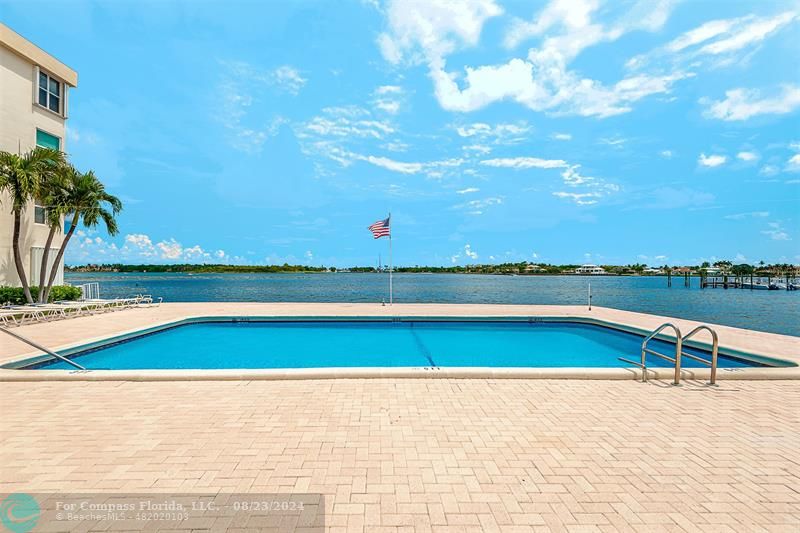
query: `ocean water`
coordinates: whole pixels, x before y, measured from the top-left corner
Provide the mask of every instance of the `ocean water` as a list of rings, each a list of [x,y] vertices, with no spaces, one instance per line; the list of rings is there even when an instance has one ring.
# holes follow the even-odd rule
[[[394,274],[394,300],[399,303],[472,303],[585,305],[590,282],[594,305],[696,320],[770,332],[800,336],[800,291],[768,291],[741,289],[699,289],[699,280],[695,277],[690,288],[683,287],[683,279],[674,278],[672,287],[668,289],[666,277],[504,276],[452,274]],[[296,302],[380,302],[388,299],[388,277],[384,274],[333,273],[329,274],[244,274],[66,273],[66,282],[73,284],[99,282],[102,298],[122,297],[145,293],[163,297],[166,302],[227,301]]]
[[[563,323],[461,322],[440,323],[415,321],[390,322],[301,322],[197,323],[180,326],[76,356],[75,360],[89,369],[173,369],[379,367],[612,367],[630,366],[618,360],[619,355],[638,360],[642,337],[598,326]],[[746,362],[720,356],[718,363],[721,368],[748,366]],[[650,347],[665,354],[674,353],[674,346],[654,340]],[[651,356],[647,366],[670,367],[669,363]],[[703,367],[699,362],[684,357],[683,367]],[[49,369],[71,369],[64,361],[43,367]]]

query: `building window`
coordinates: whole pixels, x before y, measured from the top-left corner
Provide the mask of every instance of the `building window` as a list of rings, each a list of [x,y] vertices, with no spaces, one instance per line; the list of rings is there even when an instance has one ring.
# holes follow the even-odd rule
[[[61,149],[61,139],[58,137],[41,130],[37,129],[36,132],[36,145],[39,147],[49,148],[59,150]]]
[[[36,145],[39,147],[49,148],[53,149],[60,150],[61,139],[58,137],[38,129],[36,131]],[[46,224],[46,210],[44,206],[35,203],[34,210],[34,222],[37,224]]]
[[[61,82],[50,76],[40,71],[39,76],[39,81],[38,104],[56,113],[61,113],[61,99],[62,97]]]
[[[38,224],[46,224],[46,212],[45,207],[37,204],[36,203],[34,213],[34,222]]]

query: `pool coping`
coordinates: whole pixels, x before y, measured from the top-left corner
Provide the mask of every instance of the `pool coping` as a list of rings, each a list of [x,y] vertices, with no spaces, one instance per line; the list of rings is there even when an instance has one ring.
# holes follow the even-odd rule
[[[462,378],[581,379],[641,379],[641,371],[636,368],[594,368],[468,367],[361,367],[296,369],[108,370],[75,371],[71,370],[23,370],[7,368],[10,363],[28,361],[41,352],[29,352],[0,360],[0,381],[106,380],[115,381],[307,379],[344,378],[418,378],[423,377]],[[431,314],[386,313],[386,307],[379,307],[377,312],[350,314],[299,314],[274,311],[283,306],[272,304],[238,304],[245,308],[269,308],[270,314],[253,314],[238,312],[234,314],[215,314],[213,308],[236,308],[236,304],[216,305],[204,304],[210,313],[185,313],[137,327],[57,346],[54,350],[68,354],[89,346],[114,342],[191,322],[239,319],[243,321],[268,320],[371,320],[418,319],[425,320],[552,321],[586,323],[621,330],[640,335],[649,333],[650,329],[617,319],[613,320],[585,314],[619,314],[678,321],[691,325],[697,322],[604,308],[588,311],[577,306],[520,306],[498,305],[466,306],[447,304],[404,304],[396,307],[398,311],[409,308],[430,310]],[[717,375],[719,380],[736,379],[800,379],[800,365],[782,367],[720,368]],[[795,354],[785,354],[763,349],[758,353],[721,342],[720,353],[763,362],[781,361],[796,365],[800,362],[800,350]],[[706,369],[682,369],[683,380],[708,380],[710,371]],[[725,326],[715,326],[727,330],[737,330],[745,334],[763,336],[768,340],[774,337],[795,341],[794,337],[758,332]],[[648,368],[648,378],[669,379],[674,373],[672,368],[655,368]],[[465,307],[490,308],[498,313],[457,312]],[[371,304],[347,304],[348,310],[374,308]],[[344,304],[312,304],[333,311]],[[708,349],[708,342],[688,342],[689,346]],[[539,314],[535,311],[557,309],[558,313]],[[312,305],[292,304],[301,309]],[[513,310],[512,314],[499,314],[504,310]],[[171,304],[175,306],[194,307],[186,304]],[[435,309],[443,309],[447,313],[436,313]],[[796,345],[800,349],[800,337]],[[662,335],[665,340],[671,335]]]

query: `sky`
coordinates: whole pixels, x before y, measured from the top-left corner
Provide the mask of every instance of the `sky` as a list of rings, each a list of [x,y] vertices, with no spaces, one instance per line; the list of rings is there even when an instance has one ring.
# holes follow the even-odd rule
[[[498,0],[303,2],[122,1],[0,1],[0,20],[79,72],[79,87],[71,92],[66,150],[79,170],[93,170],[124,203],[118,236],[82,227],[67,251],[67,264],[203,262],[254,264],[295,263],[344,267],[388,262],[388,239],[373,240],[366,226],[392,212],[394,264],[444,265],[517,261],[572,263],[676,265],[718,260],[800,262],[800,1],[563,0],[504,2]]]

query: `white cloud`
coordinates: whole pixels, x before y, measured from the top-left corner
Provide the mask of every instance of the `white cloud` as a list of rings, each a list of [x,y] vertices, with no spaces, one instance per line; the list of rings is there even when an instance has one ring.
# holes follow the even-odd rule
[[[571,30],[592,28],[591,15],[598,7],[598,2],[594,0],[556,0],[550,2],[537,16],[533,22],[515,18],[506,34],[504,43],[507,48],[513,48],[525,40],[540,35],[555,26],[562,26]],[[595,26],[593,31],[598,31]]]
[[[728,215],[724,217],[725,219],[736,220],[743,220],[749,218],[764,218],[769,217],[770,213],[767,211],[755,211],[751,212],[747,212]]]
[[[394,101],[383,99],[378,99],[374,104],[376,108],[387,113],[392,114],[397,114],[400,109],[400,104],[398,101]]]
[[[447,56],[460,48],[477,45],[484,22],[502,13],[502,9],[492,0],[476,0],[457,2],[432,2],[425,0],[391,0],[385,13],[388,29],[378,40],[384,58],[391,63],[427,64],[437,100],[443,109],[454,111],[474,111],[497,101],[512,100],[536,111],[606,117],[631,111],[630,104],[649,95],[670,92],[672,83],[689,75],[678,71],[667,74],[630,76],[608,87],[596,80],[585,79],[567,69],[567,65],[584,49],[599,43],[613,41],[628,32],[637,30],[654,31],[662,28],[671,8],[672,0],[641,1],[617,11],[615,21],[607,26],[592,22],[591,18],[598,6],[597,1],[553,0],[533,22],[516,21],[507,35],[506,43],[512,46],[532,35],[546,35],[539,49],[531,49],[526,58],[513,58],[503,65],[464,66],[463,75],[446,70]]]
[[[470,215],[482,215],[485,209],[492,206],[503,204],[503,197],[488,197],[483,199],[474,200],[452,206],[452,209],[463,210]]]
[[[262,87],[279,84],[283,87],[292,87],[291,74],[287,71],[281,71],[280,77],[276,74],[277,70],[272,72],[265,72],[245,62],[221,62],[223,69],[222,78],[218,86],[219,100],[219,108],[216,113],[216,118],[230,133],[230,144],[236,149],[246,153],[259,153],[268,137],[276,135],[281,126],[289,121],[278,115],[265,123],[261,121],[257,122],[249,119],[250,111],[259,100]]]
[[[408,150],[409,146],[408,144],[403,142],[397,141],[391,141],[380,146],[388,151],[397,152],[404,152]]]
[[[752,162],[758,160],[759,156],[755,152],[749,151],[742,151],[737,153],[736,157],[740,160],[746,162]]]
[[[379,95],[402,94],[403,90],[402,87],[394,85],[384,85],[379,87],[375,90],[375,94]]]
[[[610,138],[600,138],[598,142],[601,144],[603,144],[614,147],[622,147],[629,140],[621,137],[612,137]]]
[[[707,41],[713,38],[726,33],[732,28],[735,23],[735,19],[727,20],[716,20],[705,23],[698,27],[686,32],[666,45],[665,48],[672,52],[678,52],[690,47]]]
[[[473,261],[478,259],[478,254],[472,248],[470,244],[465,244],[463,251],[464,256]],[[461,250],[451,256],[450,260],[453,264],[458,263],[462,256]]]
[[[404,99],[403,91],[402,87],[393,85],[384,85],[377,88],[373,93],[373,99],[372,103],[375,108],[385,113],[392,115],[398,114],[401,109]]]
[[[145,234],[128,234],[125,238],[126,244],[131,244],[137,246],[137,247],[148,248],[152,246],[152,242],[149,236]],[[83,232],[79,230],[78,234],[83,234]]]
[[[75,234],[82,238],[77,247],[71,247],[67,252],[67,262],[183,262],[206,263],[213,260],[220,262],[228,262],[231,258],[222,250],[216,250],[213,254],[205,250],[199,245],[185,247],[174,238],[162,240],[154,244],[153,240],[148,234],[125,234],[123,246],[118,247],[115,243],[106,241],[99,237],[93,237],[87,236],[85,231],[80,230]],[[235,262],[243,262],[241,257],[234,257]]]
[[[493,125],[479,122],[455,126],[456,133],[461,137],[469,138],[473,137],[483,142],[489,142],[500,145],[510,145],[520,143],[526,139],[526,135],[531,129],[526,122],[522,121],[517,123],[500,123]]]
[[[465,159],[455,158],[423,162],[409,162],[399,161],[384,156],[366,155],[350,151],[325,142],[313,145],[321,154],[336,161],[346,167],[356,161],[362,161],[395,172],[406,174],[416,174],[424,171],[429,177],[436,178],[444,177],[444,170],[458,167],[465,163]]]
[[[457,194],[468,194],[478,192],[481,190],[478,188],[473,187],[470,187],[456,191]]]
[[[698,159],[698,164],[705,167],[709,167],[713,168],[724,164],[727,160],[726,156],[714,154],[706,156],[705,153],[701,153]]]
[[[198,260],[202,260],[208,258],[209,254],[204,251],[203,248],[196,244],[195,246],[183,249],[183,257],[190,261]]]
[[[800,154],[795,154],[789,159],[787,163],[786,170],[794,172],[795,171],[800,171]]]
[[[139,255],[146,257],[151,257],[157,255],[155,248],[149,236],[145,234],[128,234],[125,238],[125,245],[133,249]]]
[[[507,32],[504,43],[508,48],[512,48],[528,38],[546,35],[556,29],[561,30],[557,34],[565,48],[576,54],[586,47],[602,41],[614,41],[627,32],[638,30],[653,31],[659,30],[665,23],[675,2],[671,0],[648,0],[624,4],[624,8],[619,8],[612,3],[602,6],[607,19],[610,11],[615,20],[604,26],[591,20],[601,6],[600,0],[552,0],[530,21],[515,19]],[[614,13],[615,8],[620,9]]]
[[[557,114],[592,116],[604,118],[632,111],[631,104],[649,95],[669,93],[674,83],[693,74],[678,72],[666,75],[638,75],[623,79],[611,86],[607,86],[596,80],[588,79],[566,70],[562,57],[551,57],[551,51],[543,52],[532,50],[528,60],[513,58],[506,64],[481,66],[476,68],[466,67],[462,90],[457,82],[456,75],[440,70],[431,71],[431,76],[434,80],[436,97],[443,108],[450,111],[468,112],[478,110],[492,103],[507,100],[514,101],[536,111],[551,111]]]
[[[516,157],[512,158],[500,158],[490,159],[479,161],[483,165],[494,167],[511,168],[520,169],[539,168],[544,169],[561,168],[565,168],[569,166],[564,160],[550,160],[533,157]]]
[[[746,120],[755,116],[767,114],[784,114],[791,113],[800,106],[800,85],[782,85],[778,93],[768,97],[762,97],[760,90],[739,88],[727,91],[725,100],[711,101],[707,99],[701,99],[700,103],[708,106],[704,113],[704,117],[729,121],[735,121]]]
[[[488,146],[479,144],[475,144],[469,145],[462,146],[462,150],[468,151],[475,152],[479,154],[484,155],[491,153],[492,149]]]
[[[563,141],[568,141],[572,139],[572,135],[568,133],[555,133],[551,135],[551,139]]]
[[[671,150],[663,150],[658,154],[662,157],[666,159],[668,159],[672,158],[674,154],[673,153]]]
[[[658,60],[667,60],[667,67],[676,68],[680,65],[686,64],[698,68],[706,66],[713,67],[721,67],[742,63],[767,38],[797,18],[797,13],[788,12],[768,17],[759,17],[752,15],[736,18],[711,20],[685,33],[663,46],[648,53],[635,56],[625,65],[635,70]]]
[[[769,165],[765,165],[760,169],[759,174],[765,176],[770,177],[768,176],[773,176],[781,171],[777,166],[768,164]]]
[[[174,260],[180,258],[183,253],[183,247],[173,238],[168,241],[161,241],[156,245],[161,252],[161,258],[166,259]]]
[[[453,111],[472,111],[502,100],[514,101],[536,111],[549,111],[559,114],[575,114],[589,116],[606,117],[631,111],[630,104],[652,94],[669,93],[674,82],[689,75],[678,72],[667,74],[630,76],[608,87],[597,80],[583,78],[566,66],[586,48],[604,42],[614,41],[627,32],[638,30],[652,31],[661,27],[669,10],[669,2],[637,2],[627,15],[619,14],[617,20],[605,26],[592,21],[592,16],[599,6],[597,1],[567,1],[553,0],[539,15],[534,23],[517,21],[507,36],[507,44],[513,45],[529,35],[542,35],[543,39],[539,48],[530,49],[526,58],[513,58],[503,65],[465,66],[463,77],[444,70],[444,61],[430,64],[430,75],[434,83],[436,96],[443,108]]]
[[[468,257],[473,260],[477,260],[479,256],[478,256],[477,252],[473,251],[470,244],[466,244],[464,248],[464,254]]]
[[[772,33],[794,20],[798,15],[789,11],[770,18],[758,18],[750,16],[735,20],[733,30],[720,33],[725,36],[700,48],[700,53],[716,55],[733,52],[762,41]]]
[[[204,263],[211,260],[212,255],[204,250],[201,246],[196,244],[190,247],[184,247],[175,238],[170,238],[156,243],[155,247],[158,251],[158,258],[167,261],[174,261],[199,262]],[[224,252],[220,250],[215,254],[218,259],[222,259],[226,258]],[[126,252],[125,247],[122,252]],[[222,252],[222,257],[218,253]]]
[[[276,68],[271,74],[273,83],[280,88],[285,91],[295,95],[299,93],[300,89],[306,84],[308,80],[302,77],[297,69],[287,65]]]
[[[380,147],[386,150],[396,152],[405,152],[410,146],[397,138],[398,133],[390,120],[376,118],[368,109],[357,106],[324,107],[320,114],[303,123],[297,124],[294,129],[296,136],[300,142],[304,155],[322,157],[334,161],[343,167],[348,167],[356,161],[365,161],[378,166],[403,173],[411,174],[424,170],[426,163],[405,163],[380,155],[367,155],[354,151],[351,146],[357,146],[363,149],[364,141],[382,141]],[[318,162],[316,171],[324,175],[330,172]]]
[[[601,179],[589,176],[584,176],[579,171],[581,165],[569,165],[561,174],[563,182],[570,187],[587,186],[607,192],[615,192],[619,190],[619,186],[612,183],[608,183]]]
[[[383,120],[375,120],[368,117],[353,119],[354,110],[347,110],[344,115],[339,108],[329,108],[322,111],[323,115],[314,117],[303,126],[307,133],[328,137],[346,137],[350,136],[364,138],[382,139],[386,136],[395,132],[391,124]]]
[[[526,126],[510,124],[498,124],[494,126],[484,123],[475,123],[467,125],[455,127],[459,136],[463,137],[482,136],[500,136],[507,132],[515,135],[527,132],[529,128]]]
[[[597,202],[597,198],[619,191],[619,186],[613,183],[609,183],[602,179],[594,177],[582,175],[579,170],[581,165],[569,163],[559,159],[544,159],[533,157],[516,157],[512,158],[498,158],[482,160],[480,164],[496,168],[529,169],[535,168],[542,169],[563,169],[561,175],[563,183],[571,188],[580,187],[592,189],[588,192],[559,193],[554,195],[561,198],[571,198],[580,205],[589,205]]]
[[[573,200],[578,205],[592,205],[597,203],[597,199],[602,195],[596,192],[582,193],[575,193],[562,191],[553,192],[553,195],[560,198],[565,198]]]
[[[378,43],[383,57],[391,63],[396,64],[404,61],[414,64],[436,62],[462,46],[471,46],[477,44],[485,21],[503,13],[503,9],[492,0],[464,0],[457,2],[432,2],[428,0],[390,0],[385,11],[388,23],[388,29],[378,37]]]
[[[234,134],[231,143],[233,147],[247,153],[255,153],[260,152],[266,140],[270,137],[274,137],[282,126],[289,121],[282,117],[276,117],[264,127],[256,129],[244,127],[241,127],[238,123],[231,127]]]
[[[490,197],[479,200],[473,200],[468,202],[464,204],[460,204],[455,208],[466,208],[481,209],[489,206],[502,204],[504,200],[500,197]]]
[[[374,165],[396,172],[407,174],[414,174],[420,172],[424,167],[423,163],[407,162],[400,162],[384,157],[378,157],[369,155],[362,159]]]
[[[769,229],[761,231],[761,233],[768,236],[773,240],[783,241],[787,241],[792,240],[788,234],[779,222],[768,222]]]

